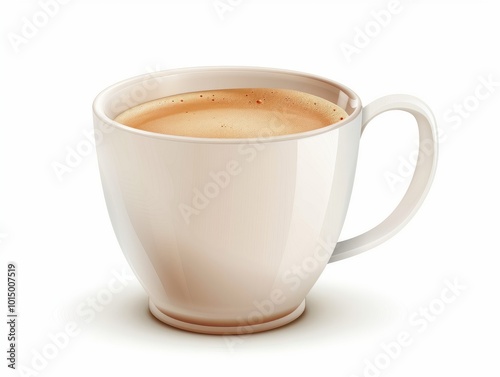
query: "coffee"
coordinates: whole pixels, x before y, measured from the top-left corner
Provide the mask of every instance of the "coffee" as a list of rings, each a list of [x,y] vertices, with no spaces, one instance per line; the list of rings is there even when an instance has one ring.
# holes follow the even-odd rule
[[[133,107],[118,115],[115,120],[120,123],[141,130],[171,135],[210,138],[244,138],[265,137],[299,133],[324,127],[347,118],[345,110],[328,100],[303,92],[285,89],[249,88],[245,89],[228,89],[194,92],[165,97]]]
[[[270,330],[290,323],[304,313],[306,297],[328,263],[353,256],[380,244],[398,232],[414,214],[427,194],[436,168],[438,131],[431,110],[416,97],[400,94],[381,97],[363,108],[359,97],[347,87],[333,81],[304,73],[270,68],[244,67],[194,67],[145,74],[112,85],[97,96],[92,107],[99,169],[109,215],[123,253],[148,294],[150,311],[160,321],[180,329],[209,334],[238,335]],[[418,163],[408,190],[393,212],[377,226],[361,235],[338,242],[351,197],[362,131],[376,116],[390,110],[405,111],[412,115],[419,130]],[[150,88],[150,99],[176,94],[172,97],[155,100],[127,111],[116,119],[120,122],[158,133],[136,130],[111,120],[109,115],[126,102],[147,95]],[[292,88],[318,94],[344,107],[349,115],[333,104],[308,94],[279,89],[218,90],[184,94],[206,88],[218,88],[226,83],[241,88],[257,87]],[[261,144],[259,136],[299,132]],[[192,136],[207,136],[195,138],[171,136],[167,133]]]

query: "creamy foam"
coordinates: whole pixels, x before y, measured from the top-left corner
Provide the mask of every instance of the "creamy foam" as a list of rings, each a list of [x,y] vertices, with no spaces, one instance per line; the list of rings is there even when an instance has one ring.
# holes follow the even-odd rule
[[[114,120],[130,127],[157,133],[194,137],[219,138],[240,138],[265,137],[297,133],[316,129],[330,125],[346,118],[347,114],[341,107],[320,97],[294,90],[259,88],[250,88],[246,89],[231,89],[215,90],[187,93],[157,99],[134,107],[118,115]]]

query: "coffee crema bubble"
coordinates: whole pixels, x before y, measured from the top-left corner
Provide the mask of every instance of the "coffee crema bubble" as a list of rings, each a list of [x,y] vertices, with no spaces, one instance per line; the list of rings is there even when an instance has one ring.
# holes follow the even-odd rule
[[[118,115],[115,119],[119,123],[138,129],[157,133],[180,136],[210,138],[246,138],[278,136],[303,132],[325,127],[347,118],[345,110],[333,103],[320,97],[294,90],[262,88],[245,88],[243,89],[230,89],[214,90],[186,93],[161,98],[133,107]]]

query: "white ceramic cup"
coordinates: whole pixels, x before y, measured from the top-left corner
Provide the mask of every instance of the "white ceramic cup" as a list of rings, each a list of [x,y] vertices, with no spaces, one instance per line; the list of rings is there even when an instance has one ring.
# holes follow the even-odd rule
[[[358,254],[383,242],[402,228],[417,210],[429,190],[436,166],[437,144],[435,121],[429,108],[417,98],[406,95],[393,95],[380,98],[362,109],[361,100],[352,90],[334,81],[308,74],[275,69],[240,67],[208,67],[162,71],[125,80],[106,89],[96,97],[93,106],[97,153],[104,194],[113,227],[126,258],[149,296],[151,312],[161,321],[181,329],[210,334],[246,334],[275,328],[295,320],[304,310],[306,296],[328,263]],[[170,95],[205,90],[252,87],[294,89],[322,97],[344,108],[349,117],[335,124],[311,131],[281,136],[269,136],[274,127],[281,127],[288,114],[278,107],[261,134],[254,138],[220,139],[174,136],[149,132],[128,127],[112,120],[121,112],[138,104]],[[360,138],[364,128],[375,116],[389,110],[404,110],[417,119],[420,146],[417,166],[409,188],[396,209],[380,224],[368,232],[348,240],[337,242],[346,214],[354,180]]]

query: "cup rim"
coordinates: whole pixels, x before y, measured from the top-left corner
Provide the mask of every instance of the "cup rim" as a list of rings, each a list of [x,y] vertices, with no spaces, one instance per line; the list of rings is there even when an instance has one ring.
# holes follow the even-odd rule
[[[203,66],[199,67],[194,67],[171,69],[142,74],[123,80],[109,86],[100,92],[95,98],[92,105],[94,116],[106,125],[134,134],[147,137],[172,141],[201,143],[224,144],[265,143],[301,139],[325,133],[342,127],[352,122],[357,118],[361,111],[362,105],[360,97],[352,90],[346,86],[333,80],[320,76],[308,73],[297,71],[284,69],[263,67],[241,66]],[[143,130],[131,127],[118,122],[106,115],[104,108],[105,103],[109,100],[108,97],[114,92],[121,88],[141,82],[147,79],[156,78],[171,75],[176,75],[190,73],[215,72],[217,71],[224,72],[233,72],[238,71],[245,72],[278,73],[293,76],[324,83],[336,87],[348,95],[350,99],[355,105],[354,111],[345,119],[330,125],[312,130],[283,135],[262,137],[230,138],[212,138],[172,135]]]

